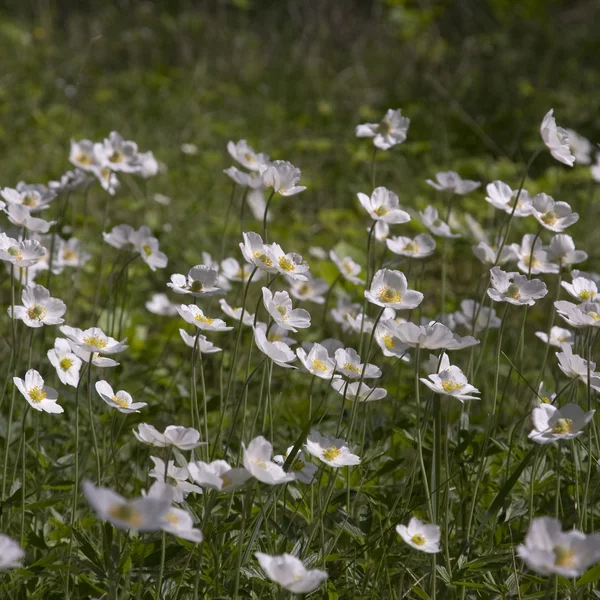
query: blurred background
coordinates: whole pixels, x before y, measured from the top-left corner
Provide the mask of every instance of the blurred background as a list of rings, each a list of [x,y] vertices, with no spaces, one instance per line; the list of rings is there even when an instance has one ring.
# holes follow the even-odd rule
[[[560,125],[574,129],[594,142],[600,141],[598,33],[600,2],[592,0],[464,0],[450,1],[368,0],[247,0],[143,2],[43,1],[4,0],[0,23],[0,160],[3,186],[56,179],[68,168],[69,139],[102,140],[112,129],[137,142],[142,150],[152,150],[164,168],[142,191],[123,185],[110,212],[111,225],[124,221],[152,226],[174,267],[198,263],[199,251],[219,247],[232,183],[221,171],[233,163],[226,151],[226,141],[245,138],[258,150],[300,166],[306,193],[274,203],[273,239],[285,235],[289,248],[308,239],[327,248],[340,239],[363,248],[366,233],[355,225],[360,212],[355,193],[370,189],[371,142],[353,137],[357,123],[380,120],[387,108],[399,108],[412,120],[407,143],[377,156],[377,182],[393,189],[407,207],[420,208],[432,201],[434,192],[423,181],[440,170],[455,169],[464,177],[488,182],[500,178],[516,188],[527,159],[539,144],[539,126],[545,113],[553,107]],[[545,154],[534,164],[531,192],[543,190],[572,203],[577,194],[588,200],[593,190],[588,168],[565,169]],[[461,201],[466,211],[488,213],[482,190]],[[100,220],[106,195],[98,188],[86,208]],[[153,201],[156,192],[172,199],[168,208]],[[161,228],[182,233],[176,236],[161,236]],[[193,144],[192,154],[183,152],[181,144]]]

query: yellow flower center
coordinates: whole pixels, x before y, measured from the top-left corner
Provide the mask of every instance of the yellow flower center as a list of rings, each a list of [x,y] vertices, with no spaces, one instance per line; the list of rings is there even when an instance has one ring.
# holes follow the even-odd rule
[[[202,292],[204,287],[201,281],[197,280],[194,280],[191,285],[190,288],[192,292],[197,293]]]
[[[90,165],[93,163],[93,159],[91,155],[80,152],[75,158],[75,161],[83,165]]]
[[[46,307],[39,305],[35,305],[27,310],[27,315],[30,320],[38,320],[42,321],[46,315],[47,311]]]
[[[17,258],[17,260],[22,260],[23,256],[22,254],[22,250],[17,246],[12,246],[7,249],[7,252],[9,255]]]
[[[287,310],[285,306],[279,304],[275,306],[277,311],[281,316],[284,320],[287,316]]]
[[[179,518],[172,512],[168,512],[164,517],[167,521],[173,525],[177,526],[179,523]]]
[[[117,395],[113,395],[111,399],[115,403],[124,408],[127,408],[129,405],[127,401],[122,398],[118,397]]]
[[[415,544],[419,546],[423,546],[426,542],[425,538],[422,534],[418,533],[416,534],[415,534],[411,537],[411,541]]]
[[[302,296],[305,296],[310,294],[312,290],[312,287],[307,283],[302,283],[297,289],[297,293]]]
[[[441,383],[441,387],[447,392],[452,392],[456,390],[460,389],[464,386],[452,380],[446,380]]]
[[[595,322],[599,321],[600,319],[600,314],[596,312],[592,311],[587,313],[587,316],[591,317]]]
[[[37,386],[30,389],[28,393],[31,401],[37,404],[44,400],[47,396],[45,391],[41,386]]]
[[[515,285],[517,284],[511,283],[513,284],[510,284],[505,294],[508,297],[515,299],[519,299],[521,295],[519,286]]]
[[[323,451],[323,458],[328,461],[332,461],[339,457],[341,453],[340,449],[334,446],[331,447],[324,450]]]
[[[62,359],[61,359],[59,363],[60,368],[64,371],[68,371],[73,365],[73,360],[70,358],[66,357]]]
[[[138,527],[142,525],[143,521],[140,512],[136,510],[128,504],[119,504],[111,507],[108,511],[109,516],[114,519],[122,521],[131,525],[134,527]]]
[[[303,470],[305,468],[306,464],[305,462],[299,459],[295,459],[292,463],[289,468],[289,470],[295,472],[299,472]]]
[[[264,252],[262,251],[258,251],[253,254],[253,257],[257,259],[261,262],[267,267],[271,267],[273,263],[269,256]]]
[[[413,241],[409,241],[406,245],[405,244],[404,251],[408,252],[417,253],[419,252],[419,248],[417,244]]]
[[[555,565],[562,567],[569,567],[573,565],[574,561],[574,555],[573,551],[567,548],[560,546],[556,546],[552,549],[555,555]]]
[[[37,199],[35,194],[26,194],[23,199],[22,203],[24,206],[33,207],[37,206]]]
[[[379,133],[385,136],[390,135],[392,128],[390,121],[386,119],[383,119],[379,124],[377,129]]]
[[[278,262],[281,269],[285,271],[294,271],[295,269],[295,264],[291,260],[286,257],[281,257]]]
[[[395,348],[396,344],[396,343],[393,337],[390,333],[386,333],[381,338],[384,344],[387,349],[391,349]]]
[[[148,257],[152,254],[152,250],[150,246],[151,245],[146,244],[142,246],[142,248],[144,252]]]
[[[541,219],[545,224],[549,225],[553,225],[557,222],[558,218],[558,216],[555,211],[551,210],[547,210],[542,216]]]
[[[109,158],[109,161],[115,163],[120,163],[124,161],[124,154],[117,150],[115,150],[111,155]]]
[[[342,264],[342,269],[348,274],[352,274],[353,270],[353,264],[348,261],[344,261]]]
[[[351,363],[347,362],[349,363],[344,364],[343,369],[349,371],[359,374],[361,371],[358,365]]]
[[[69,248],[66,248],[63,252],[63,259],[66,260],[76,260],[78,257],[77,253],[73,250]]]
[[[317,359],[316,358],[313,362],[312,366],[313,370],[316,370],[324,372],[327,371],[327,366],[325,362],[321,360]]]
[[[402,297],[397,290],[389,286],[385,286],[379,290],[377,296],[380,301],[384,303],[397,304],[402,302]]]
[[[538,266],[539,266],[540,262],[538,259],[533,256],[533,254],[523,255],[523,261],[527,266],[532,268],[532,269]]]
[[[267,466],[266,462],[260,459],[253,459],[251,462],[260,468],[265,469],[267,468]]]
[[[377,216],[382,217],[387,216],[385,215],[389,214],[389,209],[385,206],[381,205],[374,210],[374,212]]]
[[[247,151],[244,155],[245,160],[250,164],[254,164],[256,161],[254,155],[248,152]]]
[[[220,475],[220,479],[221,477],[223,487],[228,487],[232,485],[233,484],[233,480],[230,476],[226,475]]]
[[[595,297],[596,293],[592,290],[586,289],[580,291],[579,296],[582,300],[588,300]]]
[[[107,341],[98,335],[92,335],[83,338],[83,342],[87,345],[102,349],[107,346]]]
[[[556,423],[554,427],[552,428],[552,432],[558,434],[566,434],[571,432],[573,423],[571,419],[565,418],[559,418]]]
[[[213,319],[201,314],[199,314],[194,317],[196,321],[211,325],[213,323],[214,319]]]

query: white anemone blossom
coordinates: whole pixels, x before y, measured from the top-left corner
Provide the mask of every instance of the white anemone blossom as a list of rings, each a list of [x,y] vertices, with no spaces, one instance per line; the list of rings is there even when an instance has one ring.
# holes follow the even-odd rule
[[[279,291],[274,294],[266,287],[262,288],[263,301],[265,308],[277,325],[286,330],[297,332],[297,329],[302,329],[310,327],[311,321],[310,313],[304,309],[292,309],[292,301],[287,291]]]
[[[492,287],[487,290],[488,295],[496,302],[507,302],[514,305],[526,305],[533,306],[536,300],[544,297],[548,291],[545,283],[538,279],[529,279],[525,276],[514,272],[504,272],[498,267],[494,267],[490,270]]]
[[[140,409],[145,408],[148,403],[140,402],[133,402],[132,396],[127,392],[123,390],[120,390],[115,393],[112,387],[106,380],[100,380],[95,383],[95,388],[98,394],[103,401],[110,406],[125,414],[132,413],[139,413]]]
[[[561,284],[563,288],[567,290],[568,293],[579,301],[593,301],[597,299],[600,299],[598,295],[598,290],[596,282],[586,277],[579,276],[577,277],[573,277],[572,284],[564,281]]]
[[[308,485],[315,483],[315,476],[318,470],[318,468],[313,464],[305,459],[302,450],[298,450],[298,451],[288,466],[287,472],[293,475],[295,480]],[[273,457],[273,461],[284,467],[294,447],[290,446],[286,451],[285,455],[277,455]]]
[[[383,388],[375,387],[372,388],[366,384],[359,381],[351,383],[344,381],[341,379],[334,379],[331,383],[331,387],[341,395],[352,401],[352,400],[356,400],[360,402],[366,402],[377,401],[383,399],[387,396],[387,390]]]
[[[567,404],[559,409],[551,404],[542,403],[532,411],[532,420],[534,428],[527,436],[533,441],[540,444],[546,444],[561,440],[569,440],[579,436],[583,433],[583,428],[590,422],[593,417],[595,410],[584,412],[579,405],[573,404]]]
[[[557,127],[552,108],[544,117],[540,128],[540,132],[544,143],[554,158],[558,161],[568,166],[574,166],[575,158],[571,152],[569,144],[569,136],[568,131],[561,127]]]
[[[386,239],[386,244],[389,250],[395,254],[412,258],[424,258],[430,256],[435,251],[436,245],[435,239],[431,236],[427,234],[419,234],[414,238],[399,236]]]
[[[127,349],[126,338],[120,342],[111,337],[106,335],[100,328],[94,327],[84,330],[64,325],[59,329],[73,344],[82,350],[89,353],[114,354]]]
[[[432,322],[427,325],[417,325],[407,321],[406,323],[396,324],[393,328],[396,337],[404,344],[410,347],[417,347],[434,350],[438,349],[453,350],[463,349],[480,343],[478,340],[471,336],[461,336],[453,332],[444,324],[437,322]]]
[[[519,190],[513,190],[505,183],[499,180],[496,180],[486,186],[486,195],[485,200],[496,208],[514,216],[519,218],[526,217],[532,214],[533,210],[531,197],[527,190],[522,189],[519,194]],[[516,200],[516,207],[514,202]]]
[[[185,305],[181,305],[176,307],[179,314],[186,322],[193,325],[201,330],[220,332],[231,330],[234,327],[227,326],[225,322],[221,319],[208,317],[197,305]]]
[[[267,339],[265,332],[262,327],[254,327],[254,339],[256,344],[260,351],[273,361],[276,365],[286,368],[297,368],[289,363],[296,360],[296,355],[287,344],[281,341],[276,341],[272,342]]]
[[[573,353],[571,345],[567,343],[562,343],[560,347],[562,352],[556,352],[555,354],[559,362],[559,369],[568,377],[572,379],[578,379],[587,385],[588,383],[588,370],[589,372],[589,383],[590,387],[600,393],[600,373],[595,373],[596,363],[591,361],[589,362],[578,355]]]
[[[425,182],[439,191],[449,191],[459,195],[465,195],[473,191],[481,186],[481,183],[473,180],[463,180],[457,172],[453,171],[449,171],[445,172],[438,172],[435,176],[436,181],[429,179]]]
[[[319,343],[315,343],[308,353],[304,348],[297,348],[296,353],[300,361],[307,371],[313,375],[323,379],[331,379],[334,375],[336,367],[336,362],[330,357],[327,349]]]
[[[546,229],[558,233],[563,232],[566,228],[575,223],[579,220],[579,215],[573,211],[568,203],[560,201],[556,201],[551,197],[544,193],[540,193],[533,197],[532,201],[533,213],[534,218]]]
[[[77,387],[80,375],[80,369],[82,365],[82,359],[77,356],[72,350],[68,340],[61,338],[55,338],[54,347],[46,352],[50,362],[55,369],[60,380],[63,384]]]
[[[16,568],[20,567],[22,561],[25,556],[25,552],[17,542],[8,536],[0,533],[0,571]]]
[[[23,321],[28,327],[37,328],[47,325],[57,325],[64,322],[63,316],[67,308],[65,304],[62,300],[50,297],[49,291],[44,287],[40,285],[28,285],[23,289],[22,296],[23,306],[14,306],[14,315],[12,307],[8,307],[7,311],[9,316]]]
[[[401,524],[396,526],[396,530],[403,540],[413,548],[426,553],[436,553],[440,552],[440,544],[441,534],[440,527],[436,525],[423,523],[417,517],[412,517],[407,526]]]
[[[593,301],[587,300],[578,305],[567,301],[558,301],[554,303],[557,313],[570,325],[577,328],[592,327],[600,327],[600,301]]]
[[[316,304],[325,304],[325,298],[324,294],[328,291],[329,285],[324,280],[311,277],[306,281],[292,280],[290,283],[290,294],[297,300],[312,302]]]
[[[439,236],[445,238],[457,238],[461,237],[460,234],[452,233],[450,226],[447,223],[440,219],[438,211],[436,208],[430,205],[426,207],[425,211],[419,211],[419,214],[424,225],[433,235]]]
[[[330,259],[332,260],[338,269],[342,277],[348,281],[356,285],[364,283],[364,280],[360,279],[358,276],[362,269],[350,256],[340,257],[335,251],[331,250],[329,254]]]
[[[290,196],[295,195],[305,190],[307,186],[298,186],[297,184],[301,176],[301,170],[289,162],[281,160],[277,160],[266,164],[259,165],[259,170],[264,187],[273,189],[273,191],[283,196]]]
[[[410,214],[400,208],[398,196],[387,188],[380,186],[375,189],[370,196],[359,192],[357,195],[361,204],[375,222],[376,232],[379,228],[379,236],[385,236],[389,231],[389,224],[400,224],[405,223],[411,220]]]
[[[45,412],[55,414],[61,414],[65,410],[57,403],[58,393],[54,388],[44,385],[44,380],[37,370],[31,369],[26,372],[24,380],[18,377],[13,377],[13,383],[25,398],[32,408],[40,412]]]
[[[322,435],[312,430],[306,440],[305,447],[309,454],[317,458],[329,466],[336,468],[347,466],[352,466],[360,464],[360,457],[351,452],[345,440]]]
[[[361,358],[354,348],[341,348],[335,351],[336,370],[345,377],[349,379],[371,379],[381,377],[382,373],[380,368],[373,364],[365,364],[361,363]]]
[[[237,142],[229,141],[227,145],[227,150],[231,157],[245,168],[249,170],[259,172],[261,165],[269,164],[269,157],[265,154],[256,152],[247,142],[244,138]]]
[[[496,312],[493,308],[483,307],[477,302],[471,299],[466,299],[461,301],[460,306],[460,310],[453,313],[454,319],[457,325],[462,325],[468,330],[476,333],[487,328],[492,329],[500,328],[501,323],[501,319],[497,316]]]
[[[165,475],[165,463],[160,457],[149,456],[154,464],[154,468],[149,471],[148,475],[160,482],[164,482],[173,488],[173,502],[178,503],[182,502],[191,493],[203,494],[202,488],[189,482],[190,474],[187,467],[177,467],[172,460],[168,462],[167,471]]]
[[[370,290],[366,290],[364,294],[368,301],[379,306],[392,308],[398,310],[404,310],[416,308],[423,301],[423,294],[415,290],[408,289],[406,277],[402,272],[388,269],[382,269],[376,272],[371,283]]]
[[[271,443],[267,441],[264,437],[258,436],[251,441],[247,447],[243,443],[243,463],[246,470],[255,478],[264,483],[271,485],[277,485],[292,481],[294,480],[294,476],[284,471],[282,467],[271,459],[273,450]]]
[[[525,234],[520,245],[516,243],[511,244],[510,247],[516,260],[518,260],[517,266],[524,274],[558,273],[559,269],[558,265],[551,261],[549,258],[547,249],[542,245],[542,241],[533,234]]]
[[[557,234],[552,239],[548,248],[548,259],[555,262],[563,266],[573,265],[587,260],[588,254],[582,250],[576,250],[572,237],[566,234]]]
[[[398,144],[403,143],[406,139],[410,122],[409,118],[402,116],[400,109],[388,109],[382,120],[378,123],[369,123],[361,124],[356,127],[356,137],[370,137],[374,138],[373,142],[376,148],[383,150],[387,150]]]
[[[137,430],[133,430],[134,435],[139,442],[156,447],[167,447],[172,446],[183,451],[191,450],[207,442],[199,442],[200,434],[195,428],[188,428],[181,426],[168,426],[161,434],[157,429],[150,425],[145,423],[140,423]]]
[[[188,463],[187,468],[192,479],[203,488],[208,488],[226,492],[233,491],[247,482],[251,477],[250,473],[244,468],[232,468],[225,460],[215,460],[210,463],[206,463],[202,461],[197,461]]]
[[[301,560],[287,553],[279,556],[273,556],[260,552],[256,552],[255,555],[265,573],[270,580],[280,585],[285,589],[295,594],[306,594],[315,590],[328,578],[328,574],[324,571],[317,569],[307,569],[304,565]]]
[[[204,265],[196,265],[190,269],[187,275],[179,274],[175,274],[171,275],[171,281],[166,285],[178,294],[188,294],[194,297],[201,297],[210,296],[220,292],[220,288],[216,286],[218,278],[218,269]]]
[[[572,331],[556,326],[551,326],[550,335],[548,338],[548,332],[539,331],[534,334],[545,343],[560,348],[561,344],[566,343],[570,345],[574,344],[574,337]]]

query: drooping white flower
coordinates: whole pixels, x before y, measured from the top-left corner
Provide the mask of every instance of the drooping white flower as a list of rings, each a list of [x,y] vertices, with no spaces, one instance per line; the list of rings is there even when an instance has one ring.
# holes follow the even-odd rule
[[[576,250],[572,237],[566,234],[558,234],[553,237],[548,248],[548,256],[549,260],[556,262],[564,266],[580,263],[581,262],[587,260],[588,256],[587,252],[580,250]]]
[[[216,285],[218,277],[218,270],[214,268],[203,265],[196,265],[190,269],[187,275],[179,274],[175,274],[171,275],[171,281],[167,284],[175,293],[184,295],[188,294],[194,297],[203,297],[213,295],[222,291]]]
[[[534,429],[529,433],[528,437],[533,441],[540,444],[545,444],[564,439],[572,439],[582,434],[584,428],[591,420],[596,410],[585,412],[577,404],[567,404],[559,409],[551,404],[542,403],[532,411],[532,418]]]
[[[460,234],[453,234],[449,225],[440,219],[437,209],[430,205],[423,211],[419,211],[422,221],[426,228],[434,235],[450,239],[451,238],[461,238]]]
[[[594,534],[586,535],[576,530],[564,531],[559,520],[551,517],[533,518],[523,544],[517,546],[517,553],[530,569],[541,575],[548,575],[555,574],[570,578],[577,577],[585,572],[588,567],[600,560],[600,534]]]
[[[521,190],[520,195],[518,190],[513,190],[504,182],[497,180],[486,186],[486,195],[485,200],[496,208],[514,216],[520,218],[528,216],[532,213],[533,209],[530,194],[525,190]],[[516,208],[513,201],[518,195]]]
[[[23,321],[28,327],[39,328],[45,325],[57,325],[63,323],[62,315],[66,312],[66,305],[62,300],[55,298],[51,298],[48,290],[44,287],[40,285],[28,286],[23,289],[22,296],[23,306],[14,306],[14,316],[12,307],[8,307],[7,311],[9,316]]]
[[[567,128],[569,146],[575,158],[575,162],[579,164],[589,165],[591,162],[591,155],[594,147],[590,141],[573,130]]]
[[[8,536],[0,533],[0,571],[16,568],[20,567],[22,561],[25,556],[25,552],[17,542]]]
[[[23,228],[31,232],[40,233],[47,233],[54,222],[49,222],[39,218],[31,216],[30,208],[21,204],[9,204],[6,211],[9,221],[18,227]]]
[[[291,164],[289,161],[278,160],[258,166],[264,187],[273,189],[273,191],[283,196],[291,196],[299,193],[305,190],[307,186],[300,186],[296,185],[300,179],[301,173],[300,169]]]
[[[273,556],[260,552],[255,552],[255,556],[269,579],[274,582],[280,585],[285,589],[295,594],[306,594],[315,590],[328,578],[328,574],[324,571],[317,569],[307,570],[301,560],[287,553],[279,556]]]
[[[296,299],[315,303],[316,304],[325,304],[325,298],[323,294],[329,289],[329,285],[323,280],[311,277],[307,281],[293,280],[290,283],[290,294]]]
[[[351,452],[346,441],[327,436],[322,435],[312,429],[307,439],[305,446],[308,453],[330,466],[335,468],[358,465],[361,461],[360,457]]]
[[[569,144],[569,135],[566,129],[557,126],[553,113],[553,109],[550,109],[543,119],[540,130],[541,135],[544,143],[549,150],[552,156],[558,161],[568,166],[573,166],[575,159],[571,152]]]
[[[204,313],[197,305],[185,305],[176,306],[177,311],[186,322],[193,325],[201,330],[220,332],[233,329],[233,327],[229,327],[222,319],[207,317]]]
[[[164,517],[169,509],[173,498],[173,491],[171,486],[162,483],[156,493],[151,496],[145,496],[131,500],[125,498],[108,488],[97,487],[89,481],[83,481],[83,487],[84,495],[100,519],[108,522],[120,529],[132,529],[142,532],[159,531],[162,527]]]
[[[452,332],[448,327],[441,323],[437,322],[432,322],[427,325],[420,326],[409,322],[399,324],[390,322],[388,326],[392,327],[395,335],[401,342],[411,347],[417,347],[434,350],[438,349],[453,350],[463,349],[478,344],[478,340],[471,336],[460,336]]]
[[[296,354],[307,371],[316,376],[323,379],[330,379],[334,376],[334,372],[336,367],[336,363],[329,355],[328,350],[319,343],[315,343],[307,354],[305,348],[300,348],[296,349]]]
[[[140,402],[133,402],[132,396],[127,392],[123,390],[120,390],[115,393],[109,383],[103,379],[95,383],[95,388],[101,399],[110,406],[125,414],[132,413],[139,413],[141,409],[146,407],[148,403]]]
[[[478,400],[478,397],[471,395],[481,393],[475,387],[469,384],[467,378],[461,370],[461,369],[453,365],[449,365],[438,372],[430,374],[428,378],[421,378],[420,381],[437,394],[450,396],[463,402],[466,400]]]
[[[173,446],[183,451],[191,450],[207,442],[199,442],[200,434],[196,429],[179,426],[168,426],[162,434],[151,425],[144,423],[140,423],[137,431],[133,430],[134,435],[140,442],[157,447],[164,447]]]
[[[169,461],[165,477],[165,464],[163,460],[153,456],[149,456],[154,464],[154,468],[149,471],[148,475],[160,482],[165,482],[173,488],[173,502],[178,503],[182,502],[190,493],[203,493],[201,488],[193,484],[188,481],[190,475],[187,467],[176,467],[174,461]]]
[[[361,266],[354,262],[352,258],[348,256],[341,258],[335,251],[331,250],[329,253],[330,258],[338,268],[343,278],[356,285],[365,283],[364,281],[357,276],[361,271]]]
[[[272,342],[268,341],[264,330],[258,326],[254,328],[254,339],[256,344],[260,351],[273,361],[276,364],[285,368],[297,368],[288,363],[292,362],[297,359],[295,354],[286,343],[279,341]]]
[[[279,291],[274,294],[266,287],[262,287],[263,301],[265,308],[274,320],[281,328],[295,332],[297,332],[297,328],[301,329],[310,327],[311,321],[310,313],[303,309],[293,309],[291,299],[287,291]]]
[[[407,133],[410,123],[410,119],[401,115],[401,109],[388,109],[382,120],[378,123],[367,123],[356,126],[356,137],[374,137],[373,142],[376,148],[383,150],[387,150],[398,144],[403,143],[407,137]]]
[[[565,202],[557,202],[551,197],[544,193],[540,193],[533,197],[532,201],[533,213],[534,218],[546,229],[555,232],[559,233],[565,230],[565,229],[579,220],[579,214],[573,212],[569,204]]]
[[[375,273],[372,281],[370,290],[365,291],[364,294],[368,301],[379,306],[393,308],[397,310],[403,310],[416,308],[423,301],[423,294],[415,290],[408,289],[406,278],[402,272],[388,269],[381,269]]]
[[[386,244],[389,250],[398,255],[413,258],[424,258],[430,256],[435,251],[436,243],[433,237],[427,234],[420,234],[413,238],[400,236],[387,239]]]
[[[176,304],[172,303],[166,294],[162,293],[154,293],[150,300],[145,303],[145,306],[148,311],[156,315],[165,316],[173,316],[177,314]]]
[[[571,345],[574,343],[573,333],[570,330],[555,326],[553,326],[550,331],[550,338],[548,338],[547,332],[538,331],[534,334],[545,343],[556,347],[560,347],[564,343]]]
[[[460,305],[461,309],[452,314],[457,324],[463,325],[468,330],[476,333],[487,328],[492,329],[500,328],[501,320],[497,315],[493,308],[481,307],[478,302],[470,299],[466,299],[461,301]]]
[[[588,361],[573,352],[570,344],[566,343],[562,343],[560,347],[562,352],[556,352],[555,354],[559,362],[558,366],[563,373],[568,377],[572,379],[580,379],[584,384],[588,384],[588,369],[590,377],[589,385],[593,389],[600,392],[600,374],[595,372],[596,362],[589,361],[589,370],[588,368]]]
[[[482,183],[471,180],[463,180],[457,172],[453,171],[449,171],[445,172],[438,172],[435,177],[436,181],[429,179],[425,182],[439,191],[449,191],[461,195],[465,195],[480,187]]]
[[[520,245],[515,243],[510,245],[513,255],[518,261],[517,267],[525,274],[558,273],[559,266],[550,261],[547,250],[543,246],[541,240],[532,234],[525,234]]]
[[[598,295],[598,290],[596,282],[587,278],[579,276],[580,277],[574,277],[571,284],[565,281],[561,282],[562,287],[565,288],[570,295],[580,301],[593,301],[600,299]]]
[[[577,328],[588,327],[600,327],[600,301],[589,301],[589,300],[577,305],[567,301],[558,301],[554,303],[557,313],[570,325]]]
[[[223,350],[216,346],[203,335],[198,332],[196,335],[190,335],[182,329],[179,329],[180,336],[186,345],[191,348],[197,347],[197,351],[203,354],[209,354],[221,352]],[[196,338],[198,339],[197,344],[196,343]]]
[[[190,475],[193,480],[203,488],[215,489],[221,491],[227,492],[232,491],[243,485],[251,476],[249,472],[243,468],[232,468],[225,460],[215,460],[210,463],[206,463],[202,461],[190,462],[187,467]]]
[[[143,261],[154,271],[159,268],[161,269],[166,267],[168,263],[168,258],[159,248],[159,242],[157,238],[152,236],[148,227],[143,226],[136,232],[132,235],[132,241],[135,248],[139,253]]]
[[[403,540],[412,547],[420,551],[427,553],[437,553],[441,550],[440,546],[441,532],[439,525],[429,524],[422,523],[417,517],[412,517],[407,526],[401,524],[396,526],[396,530]]]
[[[271,443],[267,441],[264,437],[258,436],[251,441],[247,447],[243,444],[243,463],[246,470],[255,478],[264,483],[271,485],[278,485],[294,480],[294,476],[285,472],[280,465],[271,460],[273,449]]]
[[[498,267],[494,267],[490,270],[492,287],[487,290],[488,295],[496,302],[508,302],[514,305],[534,305],[535,301],[545,296],[548,290],[544,282],[538,279],[529,279],[525,276],[514,272],[507,273],[503,271]]]
[[[376,365],[370,364],[365,365],[361,363],[361,359],[357,352],[352,348],[339,348],[335,353],[336,367],[337,371],[347,378],[352,379],[356,379],[360,378],[367,379],[377,378],[381,376],[382,372]]]
[[[64,325],[60,327],[60,331],[77,346],[86,352],[105,354],[114,354],[127,349],[126,338],[120,342],[111,337],[106,335],[100,328],[94,327],[84,330]]]
[[[383,399],[387,396],[387,390],[383,388],[375,387],[372,388],[366,384],[359,381],[351,383],[346,382],[341,379],[334,379],[331,383],[331,387],[341,395],[352,401],[356,400],[360,402],[366,402],[377,401]]]
[[[13,381],[15,385],[33,409],[54,414],[60,414],[64,412],[64,408],[57,404],[58,392],[54,389],[44,385],[44,380],[36,370],[30,368],[25,375],[25,380],[13,376]]]
[[[82,361],[72,350],[68,340],[61,338],[56,338],[53,349],[48,350],[47,355],[50,362],[55,369],[60,380],[63,384],[77,387],[79,380]]]
[[[315,475],[318,469],[315,465],[305,460],[302,450],[298,450],[287,471],[288,473],[292,474],[295,480],[307,484],[311,484],[315,483]],[[289,446],[285,454],[286,455],[275,455],[272,460],[283,467],[288,457],[293,450],[293,446]]]

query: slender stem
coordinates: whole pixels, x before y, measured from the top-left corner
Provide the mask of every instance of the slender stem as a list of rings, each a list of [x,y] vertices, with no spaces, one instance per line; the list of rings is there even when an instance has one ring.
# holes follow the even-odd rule
[[[92,364],[94,353],[90,351],[90,355],[88,365],[88,406],[89,416],[95,455],[98,485],[102,484],[101,475],[100,457],[94,420],[94,415],[92,401]]]
[[[23,417],[22,430],[22,469],[21,498],[22,502],[21,525],[21,534],[20,538],[21,542],[21,546],[24,546],[25,534],[25,507],[26,473],[26,439],[25,434],[27,416],[30,408],[28,403]]]
[[[270,204],[273,198],[275,193],[275,191],[273,188],[266,203],[263,218],[263,230],[264,244],[268,243],[267,230],[267,226],[268,212]]]
[[[425,493],[427,500],[430,517],[433,522],[434,520],[434,513],[425,464],[423,454],[423,445],[421,423],[420,389],[420,346],[417,344],[415,354],[415,389],[416,411],[416,423],[417,443],[419,459],[422,474],[423,484],[425,488]]]

